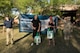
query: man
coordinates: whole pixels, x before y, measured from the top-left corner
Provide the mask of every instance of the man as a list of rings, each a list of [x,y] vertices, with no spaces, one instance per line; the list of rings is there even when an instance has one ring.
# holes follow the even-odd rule
[[[12,45],[13,43],[13,25],[14,19],[15,21],[18,17],[17,15],[15,18],[11,18],[10,20],[9,16],[6,16],[4,21],[3,30],[3,34],[6,28],[6,46],[10,45],[9,44],[9,40]]]

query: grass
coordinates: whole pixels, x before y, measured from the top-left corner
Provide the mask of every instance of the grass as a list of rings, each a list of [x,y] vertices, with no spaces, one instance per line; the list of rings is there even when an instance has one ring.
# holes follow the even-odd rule
[[[55,35],[56,46],[54,47],[53,45],[49,46],[48,44],[48,40],[47,40],[45,35],[42,35],[42,38],[45,38],[43,39],[41,44],[37,46],[36,45],[30,46],[30,45],[32,41],[32,33],[27,34],[29,33],[22,33],[24,32],[20,33],[19,30],[20,29],[15,28],[14,33],[14,38],[15,44],[13,45],[5,46],[5,41],[6,43],[5,38],[5,34],[4,36],[1,32],[0,35],[1,33],[0,38],[0,53],[80,53],[80,46],[79,48],[80,44],[80,40],[79,42],[80,38],[80,31],[79,33],[80,30],[78,29],[74,29],[74,32],[71,34],[73,35],[71,39],[69,40],[71,41],[66,41],[63,39],[63,35],[61,34],[61,30],[58,30],[58,32],[56,36]]]

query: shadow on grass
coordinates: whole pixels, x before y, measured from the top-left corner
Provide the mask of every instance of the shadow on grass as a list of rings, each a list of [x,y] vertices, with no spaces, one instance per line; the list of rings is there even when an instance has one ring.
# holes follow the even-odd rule
[[[57,34],[55,35],[55,41],[56,41],[56,44],[55,47],[51,45],[49,46],[47,45],[48,44],[48,41],[47,42],[46,35],[41,35],[42,38],[42,43],[41,44],[37,46],[37,45],[30,46],[29,45],[28,46],[26,44],[28,44],[31,43],[31,39],[28,39],[23,42],[22,42],[22,44],[15,44],[15,46],[13,47],[13,49],[12,49],[12,47],[9,50],[12,49],[11,51],[8,52],[12,52],[13,50],[14,49],[14,51],[16,51],[15,53],[80,53],[79,50],[76,47],[74,47],[76,44],[75,44],[74,40],[71,41],[71,40],[70,41],[65,41],[62,34],[61,34],[62,33],[60,29]],[[30,35],[31,33],[28,33],[27,35],[24,36],[17,40],[16,40],[16,42],[20,41],[22,39],[28,36],[28,35]],[[78,41],[77,39],[75,39],[76,36],[77,29],[76,32],[74,30],[75,34],[73,34],[73,36],[74,38],[73,39],[75,39],[76,41]],[[80,34],[77,34],[80,35]],[[69,44],[67,45],[67,44]],[[25,46],[23,47],[23,46]],[[75,36],[75,37],[74,36]],[[73,42],[72,42],[73,41]],[[20,42],[21,43],[21,42]],[[17,47],[16,47],[17,46]],[[16,48],[15,47],[16,47]],[[27,48],[28,47],[28,48]],[[15,49],[14,49],[15,48]]]
[[[29,32],[29,33],[18,39],[14,41],[14,44],[19,41],[31,34],[31,32]]]
[[[73,33],[72,33],[74,37],[77,41],[80,46],[80,29],[77,29],[75,28]]]

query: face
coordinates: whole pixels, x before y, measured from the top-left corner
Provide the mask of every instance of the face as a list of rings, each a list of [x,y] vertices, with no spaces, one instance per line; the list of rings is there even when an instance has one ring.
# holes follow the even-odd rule
[[[50,22],[53,22],[53,19],[50,19]]]
[[[67,20],[67,17],[65,17],[64,20]]]
[[[5,20],[9,20],[9,17],[5,17]]]
[[[36,21],[38,17],[37,18],[37,14],[34,18]]]

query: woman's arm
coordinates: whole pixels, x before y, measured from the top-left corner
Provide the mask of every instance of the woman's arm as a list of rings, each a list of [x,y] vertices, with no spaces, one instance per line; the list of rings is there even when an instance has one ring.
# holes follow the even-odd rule
[[[36,29],[33,25],[33,23],[31,23],[32,30],[33,28],[35,30]]]
[[[39,22],[38,33],[40,30],[41,24]]]
[[[20,16],[18,15],[13,19],[14,23],[20,24],[19,23],[19,19],[16,19]]]

